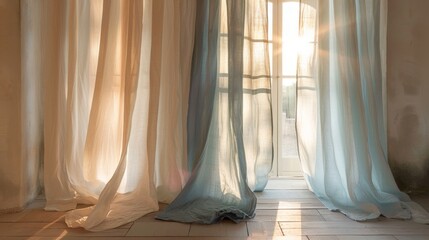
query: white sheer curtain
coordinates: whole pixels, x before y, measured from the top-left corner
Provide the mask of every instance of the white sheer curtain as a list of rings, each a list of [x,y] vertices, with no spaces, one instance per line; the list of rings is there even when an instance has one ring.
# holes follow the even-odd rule
[[[44,86],[44,187],[48,210],[73,210],[80,203],[96,204],[91,207],[70,211],[66,216],[66,223],[72,227],[83,227],[94,232],[115,227],[158,209],[158,199],[169,203],[178,193],[188,178],[185,153],[186,133],[185,127],[190,67],[192,50],[195,13],[195,1],[111,1],[107,0],[83,1],[40,1],[22,0],[23,8],[27,9],[22,26],[24,32],[39,25],[41,33],[24,35],[23,44],[24,49],[34,49],[23,53],[23,58],[35,59],[24,63],[35,67],[23,67],[26,77]]]
[[[386,22],[383,18],[388,3],[383,0],[331,0],[327,1],[301,0],[300,33],[303,43],[298,60],[297,79],[297,126],[300,157],[305,177],[311,189],[330,210],[339,210],[354,220],[363,220],[376,218],[381,215],[392,218],[413,219],[419,222],[429,223],[428,214],[419,206],[411,201],[407,195],[398,190],[387,161],[386,131],[384,123],[383,89],[385,42],[385,35]]]

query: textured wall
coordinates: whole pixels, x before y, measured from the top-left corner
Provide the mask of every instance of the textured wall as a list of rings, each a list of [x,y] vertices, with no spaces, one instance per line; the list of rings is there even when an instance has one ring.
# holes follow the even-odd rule
[[[429,68],[429,0],[389,0],[388,18],[387,57],[387,89],[388,119],[388,154],[391,167],[400,188],[406,191],[429,191],[429,185]]]
[[[22,177],[20,171],[12,171],[9,169],[21,169],[21,110],[20,106],[21,102],[20,55],[20,28],[19,1],[0,0],[0,202],[2,205],[0,209],[7,209],[17,207],[22,204],[20,187],[22,183]]]

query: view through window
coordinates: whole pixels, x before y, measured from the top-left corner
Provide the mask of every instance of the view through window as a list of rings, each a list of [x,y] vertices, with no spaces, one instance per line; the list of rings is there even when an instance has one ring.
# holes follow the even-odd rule
[[[268,4],[269,38],[269,45],[272,79],[272,93],[274,125],[274,148],[275,152],[273,169],[270,176],[302,176],[302,172],[298,156],[296,129],[295,130],[296,107],[296,91],[297,61],[298,55],[307,52],[311,55],[314,47],[299,34],[300,14],[300,0],[269,0]]]

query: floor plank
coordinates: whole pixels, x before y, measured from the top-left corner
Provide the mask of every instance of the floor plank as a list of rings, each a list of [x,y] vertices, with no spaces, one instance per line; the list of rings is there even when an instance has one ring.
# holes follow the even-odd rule
[[[64,222],[64,212],[47,212],[43,210],[44,204],[44,198],[39,198],[29,205],[27,209],[19,213],[6,214],[0,215],[0,240],[15,240],[28,239],[32,240],[59,239],[73,240],[94,239],[100,240],[139,239],[151,239],[162,240],[166,239],[213,240],[243,240],[247,239],[264,240],[383,240],[429,240],[429,225],[424,225],[409,221],[389,219],[382,217],[372,221],[364,222],[356,222],[337,212],[330,211],[307,189],[304,180],[299,178],[287,179],[282,179],[276,179],[269,183],[266,191],[257,194],[258,199],[255,218],[248,221],[237,224],[227,221],[212,225],[184,224],[180,223],[160,221],[155,219],[157,212],[151,213],[132,222],[111,230],[93,233],[80,228],[76,229],[67,228]],[[429,196],[418,195],[417,199],[422,206],[429,210]],[[166,205],[160,203],[160,209],[164,209]]]

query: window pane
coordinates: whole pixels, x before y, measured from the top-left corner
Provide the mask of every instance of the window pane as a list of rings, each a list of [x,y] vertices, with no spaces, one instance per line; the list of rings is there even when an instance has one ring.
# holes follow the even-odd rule
[[[273,4],[270,0],[268,3],[268,39],[269,43],[268,45],[269,49],[270,65],[270,73],[272,76],[274,75],[273,70]]]
[[[281,32],[282,40],[282,76],[296,76],[297,61],[298,47],[300,43],[299,40],[299,2],[293,1],[282,2],[281,8],[282,6],[282,23],[281,21],[282,29],[282,34]]]
[[[273,4],[270,0],[270,2],[268,2],[268,40],[271,41],[273,40]]]
[[[298,156],[295,125],[296,109],[296,82],[295,78],[283,78],[282,81],[282,114],[281,118],[282,124],[282,157]]]

